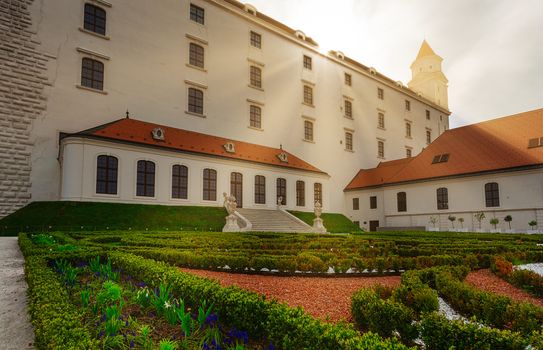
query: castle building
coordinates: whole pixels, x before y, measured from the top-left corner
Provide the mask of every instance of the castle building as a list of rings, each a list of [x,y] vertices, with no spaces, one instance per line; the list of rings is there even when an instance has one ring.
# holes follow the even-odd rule
[[[0,218],[33,201],[67,200],[149,204],[223,206],[223,193],[233,195],[242,209],[284,209],[312,211],[317,200],[326,212],[342,212],[368,230],[380,227],[428,227],[437,215],[440,227],[447,227],[448,216],[461,216],[469,227],[474,227],[473,214],[481,211],[498,218],[514,211],[516,229],[525,229],[527,220],[543,220],[542,160],[543,123],[541,110],[452,130],[449,126],[448,82],[442,70],[442,60],[424,40],[411,67],[412,78],[407,86],[337,51],[322,52],[314,39],[265,15],[252,6],[232,0],[168,0],[154,3],[146,0],[0,0]]]
[[[232,0],[170,0],[158,3],[141,0],[98,0],[76,1],[14,0],[1,2],[0,83],[1,155],[0,162],[0,216],[6,215],[32,201],[59,200],[103,201],[176,205],[222,205],[222,192],[232,193],[244,208],[275,208],[279,198],[286,209],[312,211],[315,200],[321,201],[325,212],[346,212],[345,195],[342,191],[359,169],[374,167],[380,162],[414,156],[448,128],[447,82],[440,68],[441,60],[424,41],[413,67],[413,79],[408,87],[346,56],[340,51],[322,52],[315,40],[259,12],[255,7]]]

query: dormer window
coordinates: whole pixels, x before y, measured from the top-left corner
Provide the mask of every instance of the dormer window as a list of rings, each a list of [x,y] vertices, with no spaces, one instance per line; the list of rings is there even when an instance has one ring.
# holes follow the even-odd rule
[[[231,153],[235,153],[235,147],[234,143],[230,142],[225,143],[223,146],[226,152]]]
[[[448,162],[449,158],[449,154],[447,153],[448,154],[443,154],[434,156],[433,161],[432,159],[432,164],[443,163]]]
[[[336,57],[341,60],[344,60],[345,58],[345,54],[344,56],[343,52],[339,51],[336,52]]]
[[[304,41],[306,40],[306,36],[302,31],[298,30],[295,32],[295,36],[299,39]]]
[[[249,4],[244,4],[244,10],[248,13],[254,16],[258,15],[257,14],[257,9],[253,6]]]
[[[528,149],[529,148],[543,147],[543,137],[539,138],[535,138],[529,139],[528,145]]]
[[[277,157],[280,161],[284,163],[288,163],[288,154],[284,152],[283,152],[279,154],[278,153]]]
[[[161,128],[156,128],[152,130],[151,135],[152,133],[152,138],[157,141],[164,141],[165,139],[165,133],[163,129]]]

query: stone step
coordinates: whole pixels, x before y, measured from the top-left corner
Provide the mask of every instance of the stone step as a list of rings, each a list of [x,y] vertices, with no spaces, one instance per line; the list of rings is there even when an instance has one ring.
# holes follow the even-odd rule
[[[311,232],[311,227],[295,219],[288,214],[280,210],[249,209],[239,208],[238,212],[252,224],[252,231],[269,232],[298,232],[302,233]]]

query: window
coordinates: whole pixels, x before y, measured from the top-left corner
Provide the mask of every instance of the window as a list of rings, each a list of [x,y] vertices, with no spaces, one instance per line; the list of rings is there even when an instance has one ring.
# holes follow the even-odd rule
[[[173,165],[172,170],[172,198],[181,199],[188,199],[188,167],[181,165]]]
[[[137,188],[136,195],[144,197],[154,197],[155,193],[155,163],[151,161],[141,160],[137,162]]]
[[[386,128],[385,127],[385,118],[384,113],[378,113],[378,127],[382,129]]]
[[[429,144],[431,143],[432,139],[431,135],[431,131],[430,130],[426,130],[426,143]]]
[[[499,187],[497,183],[493,182],[485,184],[485,193],[486,207],[498,207],[500,206],[499,193]]]
[[[344,73],[344,81],[345,85],[350,86],[352,86],[352,76],[350,74],[346,73]]]
[[[352,200],[352,204],[353,210],[359,210],[359,198],[353,198]]]
[[[303,181],[297,181],[296,184],[296,205],[299,206],[305,206],[305,182]]]
[[[406,157],[408,158],[412,157],[412,149],[410,148],[406,148]]]
[[[384,142],[379,140],[377,143],[378,147],[378,156],[379,158],[383,158],[385,157]]]
[[[262,76],[261,69],[255,66],[250,66],[250,84],[252,87],[261,88],[262,86]]]
[[[382,88],[378,88],[377,91],[378,100],[379,99],[384,100],[384,90]]]
[[[87,58],[83,58],[82,63],[81,84],[82,86],[98,90],[103,90],[104,72],[104,64],[101,62],[93,59]]]
[[[313,141],[313,122],[309,121],[305,120],[307,121],[304,121],[304,140],[309,141]]]
[[[190,4],[190,19],[195,22],[204,25],[205,23],[205,11],[204,9],[193,4]]]
[[[188,110],[189,112],[202,115],[203,113],[203,93],[201,90],[194,88],[189,88],[188,91]]]
[[[89,4],[85,4],[84,9],[84,29],[90,31],[94,32],[98,34],[105,35],[106,33],[106,11],[99,7]]]
[[[348,100],[345,100],[344,103],[344,107],[345,117],[353,119],[352,118],[352,102]]]
[[[405,109],[406,111],[410,111],[411,109],[410,101],[409,100],[405,100]]]
[[[375,196],[370,196],[370,209],[377,209],[377,197]]]
[[[304,85],[303,89],[304,97],[303,95],[304,103],[309,105],[313,105],[313,91],[312,87],[308,86],[309,85]]]
[[[449,158],[449,154],[440,154],[442,155],[438,155],[434,156],[433,161],[432,159],[432,164],[441,163],[447,162]]]
[[[117,194],[118,168],[118,159],[113,156],[101,155],[97,157],[97,166],[96,189],[96,194],[110,194],[114,195]]]
[[[411,138],[411,124],[410,122],[406,122],[405,126],[406,130],[406,137]]]
[[[287,203],[286,181],[286,179],[282,178],[277,178],[276,183],[276,187],[277,203],[281,205],[286,205]]]
[[[425,110],[426,115],[426,119],[429,120],[430,120],[430,111],[429,110]]]
[[[304,55],[303,58],[303,66],[305,69],[312,70],[312,58],[306,55]]]
[[[251,31],[250,34],[250,45],[256,48],[261,48],[262,40],[261,35],[253,31]]]
[[[398,192],[397,195],[397,211],[400,212],[405,212],[407,211],[407,207],[406,192]]]
[[[189,64],[197,67],[204,68],[204,48],[201,46],[194,43],[190,43],[189,48]]]
[[[217,197],[216,198],[217,188],[217,174],[216,170],[206,168],[203,171],[203,200],[216,201]]]
[[[440,210],[445,210],[449,208],[448,205],[448,189],[446,188],[438,188],[436,192],[437,194],[437,209]]]
[[[253,105],[250,105],[250,126],[256,128],[260,129],[261,127],[261,108],[257,106]]]
[[[260,175],[256,175],[255,178],[255,203],[258,204],[265,204],[266,202],[266,181],[265,177]]]
[[[314,203],[318,202],[322,205],[323,204],[322,199],[322,184],[320,183],[314,183]]]
[[[345,148],[348,150],[352,151],[353,149],[353,136],[351,132],[345,132]]]

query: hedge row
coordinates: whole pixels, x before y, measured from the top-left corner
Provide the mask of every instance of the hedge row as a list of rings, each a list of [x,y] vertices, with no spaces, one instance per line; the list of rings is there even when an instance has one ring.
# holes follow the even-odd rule
[[[326,272],[331,266],[336,273],[344,273],[348,270],[359,272],[367,271],[379,273],[404,270],[421,269],[437,266],[466,265],[471,268],[478,267],[489,267],[492,256],[450,256],[446,255],[424,256],[409,258],[393,256],[387,257],[366,258],[362,257],[345,259],[333,257],[326,259],[320,254],[305,252],[292,256],[281,256],[259,255],[251,257],[244,255],[225,254],[220,252],[212,253],[202,253],[164,248],[160,249],[125,249],[121,250],[149,258],[167,262],[179,266],[196,268],[215,269],[221,268],[227,265],[231,270],[240,271],[251,268],[259,272],[263,268],[277,270],[281,272],[292,273],[299,271]]]
[[[403,275],[401,286],[394,290],[378,287],[371,289],[363,289],[354,294],[352,301],[352,312],[357,325],[362,329],[372,331],[386,337],[394,336],[397,332],[404,343],[411,344],[420,336],[424,341],[428,350],[469,349],[506,349],[510,350],[525,349],[529,344],[534,348],[541,348],[543,336],[541,329],[541,322],[531,314],[521,311],[527,311],[528,304],[517,305],[510,303],[509,315],[511,324],[501,325],[505,328],[513,325],[517,330],[499,329],[482,326],[476,319],[472,322],[450,321],[443,316],[435,312],[438,308],[437,294],[429,288],[429,284],[437,286],[438,290],[443,290],[444,280],[459,281],[464,278],[468,270],[459,266],[449,268],[436,268],[408,272]],[[486,299],[487,304],[478,308],[490,312],[491,303]],[[482,321],[488,321],[489,314],[482,314],[488,318]],[[486,295],[487,298],[498,297],[493,295]],[[472,305],[475,305],[474,298],[471,298]]]
[[[170,283],[175,294],[191,303],[199,303],[202,299],[213,303],[218,314],[230,325],[237,328],[246,330],[254,337],[271,340],[278,347],[284,349],[408,349],[396,340],[383,340],[377,334],[368,333],[361,335],[348,324],[331,324],[322,322],[307,315],[299,308],[293,309],[273,301],[267,301],[263,296],[234,287],[223,288],[216,282],[184,273],[169,265],[122,252],[113,252],[108,255],[115,265],[122,268],[126,273],[152,284],[163,282]]]
[[[25,255],[25,270],[28,287],[28,299],[29,313],[34,326],[35,338],[35,346],[40,349],[98,349],[98,342],[92,339],[88,331],[82,324],[82,315],[73,304],[69,303],[69,297],[57,274],[48,267],[46,259],[42,257],[29,254],[34,249],[31,241],[25,236],[20,237],[19,242],[21,249]]]
[[[518,270],[513,269],[513,264],[504,258],[502,257],[496,257],[493,262],[491,268],[493,272],[510,283],[526,291],[539,297],[543,297],[543,276],[529,270],[517,269]]]

